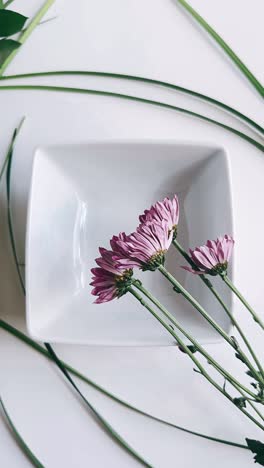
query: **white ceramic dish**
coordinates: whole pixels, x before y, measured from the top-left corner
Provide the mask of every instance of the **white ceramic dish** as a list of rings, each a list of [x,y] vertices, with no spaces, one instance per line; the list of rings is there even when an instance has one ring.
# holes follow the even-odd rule
[[[132,232],[137,225],[138,214],[157,200],[177,193],[181,202],[181,211],[179,229],[179,239],[185,247],[198,245],[221,234],[232,233],[232,214],[229,166],[226,151],[218,146],[162,141],[153,142],[104,141],[79,145],[39,148],[35,153],[28,217],[26,265],[27,301],[27,324],[30,334],[35,338],[42,341],[97,345],[173,345],[173,340],[161,326],[128,294],[121,299],[102,305],[94,305],[90,290],[90,270],[98,253],[98,246],[107,246],[111,236],[120,231]],[[169,284],[157,272],[137,274],[148,288],[157,295],[160,299],[188,330],[202,342],[215,342],[220,339],[196,311],[178,295],[173,292]],[[228,333],[230,324],[223,311],[198,278],[179,268],[184,262],[172,247],[167,266],[200,301]],[[222,287],[221,280],[215,278],[227,304],[231,306],[231,295]]]

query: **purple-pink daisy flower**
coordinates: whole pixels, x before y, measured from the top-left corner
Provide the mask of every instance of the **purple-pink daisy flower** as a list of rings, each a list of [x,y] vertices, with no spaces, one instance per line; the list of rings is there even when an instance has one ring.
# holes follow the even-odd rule
[[[232,254],[234,243],[233,237],[226,235],[223,237],[219,237],[215,240],[208,240],[206,244],[189,251],[193,263],[197,266],[197,270],[187,266],[182,267],[186,270],[191,272],[195,274],[202,274],[206,273],[214,276],[219,274],[222,275],[226,274],[228,263]]]
[[[97,304],[111,301],[115,298],[119,298],[127,292],[127,288],[131,285],[133,270],[121,265],[114,252],[100,247],[99,250],[101,257],[96,259],[98,267],[90,269],[93,275],[91,284],[93,287],[92,294],[98,297],[94,302]]]
[[[177,195],[175,194],[172,199],[166,197],[163,201],[159,201],[152,205],[150,209],[144,211],[144,214],[140,215],[139,219],[142,225],[147,222],[154,222],[158,224],[165,221],[168,225],[169,232],[173,231],[173,236],[176,237],[177,233],[177,228],[179,220],[179,201]]]
[[[129,235],[122,233],[118,236],[114,236],[111,241],[111,246],[116,253],[116,259],[119,260],[120,264],[127,268],[140,267],[143,271],[148,270],[155,271],[160,265],[164,264],[165,258],[165,254],[169,248],[172,242],[173,232],[169,230],[168,224],[164,220],[159,223],[153,222],[146,222],[140,225],[135,232]]]

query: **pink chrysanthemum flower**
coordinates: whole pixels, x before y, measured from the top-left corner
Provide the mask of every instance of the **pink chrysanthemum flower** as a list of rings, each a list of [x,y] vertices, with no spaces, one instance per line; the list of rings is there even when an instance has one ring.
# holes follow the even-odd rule
[[[95,301],[96,304],[112,301],[115,298],[119,298],[127,292],[127,288],[131,285],[133,271],[125,266],[121,265],[114,252],[100,247],[99,250],[101,257],[96,260],[98,267],[90,269],[93,275],[91,284],[93,287],[92,294],[99,297]]]
[[[167,197],[162,201],[156,202],[149,210],[145,210],[143,214],[139,216],[139,221],[143,224],[146,222],[155,222],[159,224],[164,220],[168,225],[169,232],[173,231],[173,237],[175,238],[177,234],[177,228],[179,220],[179,201],[177,195],[173,195],[175,196],[171,199]]]
[[[206,273],[214,276],[219,274],[221,275],[225,275],[232,252],[234,244],[234,241],[232,237],[228,235],[223,236],[225,237],[220,237],[215,240],[208,240],[206,244],[202,246],[197,247],[193,250],[190,249],[190,255],[193,262],[197,267],[198,269],[196,270],[188,266],[181,267],[195,274],[202,274]]]
[[[169,230],[168,224],[164,220],[158,224],[154,222],[146,222],[140,225],[135,232],[127,236],[126,234],[120,233],[118,237],[114,236],[111,241],[111,246],[116,253],[116,257],[123,266],[127,268],[140,267],[143,271],[148,270],[155,271],[160,265],[164,264],[165,258],[165,254],[169,248],[172,242],[173,232]]]

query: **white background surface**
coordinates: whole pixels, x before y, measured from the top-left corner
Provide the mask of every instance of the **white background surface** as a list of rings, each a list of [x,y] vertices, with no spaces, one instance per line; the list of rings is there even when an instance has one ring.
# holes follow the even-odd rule
[[[47,16],[58,15],[57,19],[38,28],[31,37],[8,69],[8,73],[62,69],[85,69],[137,74],[173,82],[222,100],[263,124],[263,108],[259,96],[205,33],[172,0],[112,0],[63,2],[59,0]],[[24,261],[24,241],[27,199],[33,152],[36,145],[86,141],[90,138],[177,138],[218,143],[226,147],[232,160],[232,171],[237,263],[235,274],[236,282],[259,312],[263,308],[262,285],[254,279],[263,277],[264,255],[259,246],[263,238],[263,161],[260,152],[231,134],[199,121],[157,108],[106,98],[34,92],[4,92],[0,93],[1,123],[0,155],[2,160],[13,129],[24,114],[27,118],[15,151],[12,204],[20,261]],[[120,468],[140,466],[109,438],[64,382],[54,366],[1,330],[0,384],[1,394],[16,425],[33,451],[47,468],[72,467]],[[55,347],[59,355],[108,389],[144,409],[177,423],[221,437],[242,442],[245,436],[261,438],[261,434],[234,408],[210,388],[192,369],[191,363],[174,348],[124,349],[93,348],[61,345]],[[249,452],[204,441],[151,421],[122,408],[81,383],[84,392],[111,423],[155,468],[220,466],[245,468],[253,466]],[[243,2],[237,0],[192,0],[192,4],[225,39],[262,82],[263,68],[260,45],[263,40],[262,24],[264,9],[262,0]],[[1,189],[0,284],[0,308],[2,317],[21,329],[25,329],[24,300],[20,291],[7,238],[5,219],[5,196]],[[60,78],[38,79],[39,83],[68,84],[120,91],[166,101],[197,110],[235,125],[234,119],[189,98],[153,87],[95,79]],[[28,467],[29,463],[14,442],[2,418],[0,424],[0,467]],[[223,344],[207,346],[209,350],[229,368],[241,367],[230,358],[231,354]],[[261,337],[249,323],[244,310],[236,304],[236,313],[248,328],[261,357],[263,353]],[[31,14],[36,10],[36,2],[21,0],[18,5],[21,12]],[[98,190],[103,189],[103,181],[98,180]]]

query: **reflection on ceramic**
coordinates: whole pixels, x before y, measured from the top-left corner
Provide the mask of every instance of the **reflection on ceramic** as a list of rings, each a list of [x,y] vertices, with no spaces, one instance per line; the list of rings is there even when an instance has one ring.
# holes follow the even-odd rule
[[[27,324],[30,334],[36,339],[45,341],[99,345],[173,345],[173,340],[149,314],[128,294],[121,299],[102,305],[94,305],[89,284],[91,280],[90,270],[98,253],[98,246],[107,246],[111,236],[121,231],[131,232],[137,225],[139,214],[157,200],[178,193],[181,205],[179,240],[186,247],[199,245],[208,239],[226,233],[232,234],[232,215],[230,182],[228,158],[224,150],[217,146],[167,141],[148,142],[106,141],[78,145],[41,148],[36,151],[33,170],[27,232],[26,280],[27,284]],[[215,342],[219,340],[213,330],[183,298],[175,293],[159,272],[149,273],[136,272],[136,276],[142,279],[144,283],[194,336],[204,342]],[[189,274],[178,266],[185,262],[172,247],[166,266],[194,295],[227,332],[230,327],[229,321],[208,290],[196,276]],[[221,280],[216,277],[215,281],[227,304],[231,306],[231,294],[222,287]]]

